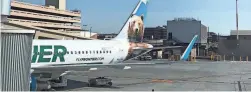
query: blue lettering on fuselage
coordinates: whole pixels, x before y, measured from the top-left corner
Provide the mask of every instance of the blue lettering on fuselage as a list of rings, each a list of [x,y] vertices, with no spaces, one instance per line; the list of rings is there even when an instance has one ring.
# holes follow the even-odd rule
[[[76,61],[93,61],[104,60],[104,57],[95,57],[91,58],[76,58]]]

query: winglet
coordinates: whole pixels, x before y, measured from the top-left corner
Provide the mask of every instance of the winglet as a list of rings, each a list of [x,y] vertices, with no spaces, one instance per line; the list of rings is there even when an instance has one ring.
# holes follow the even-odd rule
[[[181,60],[187,60],[192,49],[198,37],[198,35],[195,35],[191,41],[186,49],[181,57]]]

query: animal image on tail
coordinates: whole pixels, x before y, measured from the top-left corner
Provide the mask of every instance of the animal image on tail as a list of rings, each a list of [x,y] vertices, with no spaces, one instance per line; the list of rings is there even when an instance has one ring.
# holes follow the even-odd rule
[[[144,33],[144,24],[143,19],[144,21],[144,17],[142,14],[141,16],[135,15],[131,15],[129,22],[128,31],[128,37],[130,42],[142,42]]]
[[[127,58],[129,58],[134,55],[132,55],[134,51],[133,49],[138,48],[148,48],[150,47],[148,46],[153,47],[146,43],[143,43],[144,29],[144,24],[146,19],[147,13],[147,9],[149,1],[150,0],[140,0],[137,5],[129,16],[129,17],[123,26],[121,30],[118,35],[114,38],[113,39],[113,40],[117,40],[126,42],[126,45],[128,45],[128,51]]]

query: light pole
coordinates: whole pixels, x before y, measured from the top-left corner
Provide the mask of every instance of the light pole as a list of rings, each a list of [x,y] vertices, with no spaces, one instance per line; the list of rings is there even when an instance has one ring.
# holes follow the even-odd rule
[[[83,28],[81,28],[85,31],[84,29],[85,26],[87,26],[87,25],[83,25]],[[86,37],[86,32],[85,32],[84,33],[84,37]]]
[[[238,24],[238,2],[237,4],[238,0],[236,0],[236,25],[237,37],[237,41],[239,39],[239,35]]]
[[[90,39],[91,37],[91,31],[92,27],[90,27]]]
[[[85,27],[89,25],[87,25],[83,25],[83,27]],[[83,29],[85,28],[81,28]]]

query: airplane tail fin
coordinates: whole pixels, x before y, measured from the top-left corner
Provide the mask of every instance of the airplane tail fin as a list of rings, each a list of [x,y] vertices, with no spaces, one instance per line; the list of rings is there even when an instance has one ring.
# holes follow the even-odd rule
[[[143,41],[144,29],[144,25],[146,17],[147,12],[147,8],[149,1],[150,0],[140,0],[136,7],[134,9],[125,23],[117,36],[111,40],[118,40],[134,42],[141,42]]]
[[[183,60],[187,60],[192,49],[198,37],[198,35],[195,35],[187,47],[180,59]]]

